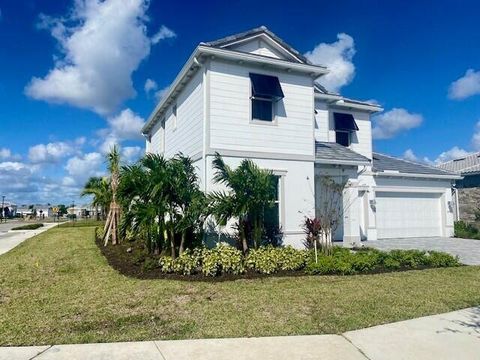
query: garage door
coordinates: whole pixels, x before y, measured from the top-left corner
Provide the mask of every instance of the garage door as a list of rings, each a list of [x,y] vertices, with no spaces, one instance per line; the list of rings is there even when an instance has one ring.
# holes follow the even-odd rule
[[[432,237],[435,236],[441,236],[441,226],[442,222],[441,217],[440,194],[420,193],[380,192],[376,192],[376,205],[377,235],[379,239],[384,238]]]

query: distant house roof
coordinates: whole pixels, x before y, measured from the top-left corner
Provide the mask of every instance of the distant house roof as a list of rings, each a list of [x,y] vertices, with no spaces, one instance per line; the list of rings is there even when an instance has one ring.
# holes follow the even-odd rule
[[[478,153],[471,154],[467,156],[449,161],[439,165],[437,166],[442,169],[459,173],[467,175],[469,174],[476,173],[480,172],[480,152],[476,152]]]
[[[246,31],[225,37],[214,41],[207,42],[201,43],[204,45],[221,48],[227,46],[232,43],[240,41],[254,36],[262,33],[267,35],[274,40],[289,52],[293,54],[299,61],[307,64],[311,64],[311,62],[297,50],[288,44],[275,34],[269,30],[265,26],[261,26]]]
[[[366,157],[362,155],[357,153],[350,149],[339,144],[330,142],[315,142],[315,161],[319,163],[334,164],[366,165],[370,164],[370,160]]]
[[[429,175],[442,176],[454,178],[458,178],[458,174],[431,166],[424,164],[417,163],[405,160],[374,152],[373,155],[373,171],[379,173],[388,173],[388,174],[396,172],[400,174],[414,174]]]

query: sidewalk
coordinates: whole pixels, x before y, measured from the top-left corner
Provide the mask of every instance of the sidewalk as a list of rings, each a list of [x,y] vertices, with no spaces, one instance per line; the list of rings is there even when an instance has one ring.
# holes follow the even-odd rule
[[[9,251],[24,241],[30,238],[48,230],[58,225],[60,223],[44,223],[44,226],[38,229],[34,230],[21,230],[17,231],[9,230],[8,232],[4,232],[0,233],[0,255],[1,255]],[[18,226],[25,224],[14,224]]]
[[[304,360],[317,359],[325,360],[336,359],[349,360],[416,359],[427,360],[458,359],[467,360],[480,359],[480,306],[454,312],[415,319],[348,332],[341,335],[325,335],[227,339],[212,339],[96,344],[90,344],[0,348],[0,360],[55,359],[84,360],[111,359],[174,360],[194,359],[199,360],[242,359],[300,359]]]

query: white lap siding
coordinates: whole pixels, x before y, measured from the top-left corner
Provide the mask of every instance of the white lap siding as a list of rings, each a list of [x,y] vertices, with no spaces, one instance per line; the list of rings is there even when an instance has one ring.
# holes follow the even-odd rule
[[[218,61],[212,61],[210,67],[210,83],[209,87],[210,95],[209,111],[210,117],[210,146],[213,150],[220,149],[242,152],[258,152],[274,154],[286,154],[313,158],[314,148],[313,119],[313,86],[312,79],[307,75],[299,75],[246,66]],[[251,123],[251,86],[249,72],[269,75],[278,76],[285,97],[275,104],[277,118],[274,123]]]

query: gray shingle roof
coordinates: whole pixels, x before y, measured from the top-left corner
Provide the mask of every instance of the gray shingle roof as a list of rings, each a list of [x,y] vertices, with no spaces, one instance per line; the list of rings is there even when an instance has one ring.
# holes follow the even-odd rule
[[[471,154],[465,157],[452,160],[439,165],[438,167],[445,170],[452,171],[464,174],[472,173],[480,171],[480,152],[476,152],[478,153]]]
[[[319,162],[325,161],[326,162],[339,162],[337,163],[345,162],[358,163],[365,164],[371,161],[366,157],[357,153],[350,149],[336,143],[326,142],[315,142],[315,160]]]
[[[441,169],[435,167],[417,163],[401,159],[378,153],[373,153],[373,171],[378,172],[398,171],[399,173],[414,174],[437,175],[442,175],[449,176],[447,175],[457,176],[457,174]]]
[[[311,64],[308,59],[295,49],[285,42],[280,38],[264,26],[259,27],[240,33],[228,36],[214,41],[206,42],[202,43],[202,44],[213,47],[221,47],[229,44],[229,43],[253,36],[260,33],[264,33],[272,38],[286,49],[293,54],[305,64]]]

